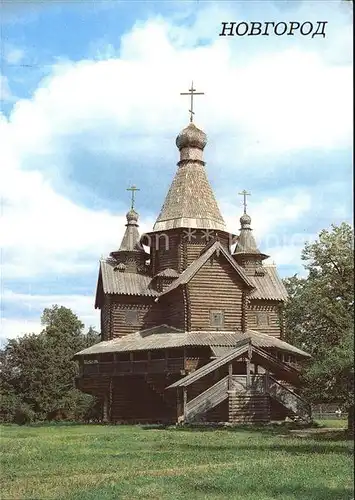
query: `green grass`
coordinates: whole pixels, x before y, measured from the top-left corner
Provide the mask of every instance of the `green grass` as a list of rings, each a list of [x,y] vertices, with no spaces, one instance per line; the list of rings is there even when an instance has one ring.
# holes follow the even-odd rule
[[[323,419],[319,419],[321,420],[317,420],[317,423],[321,425],[322,427],[333,428],[344,428],[344,430],[347,426],[347,420],[343,419],[329,419],[325,420]]]
[[[120,500],[153,500],[229,499],[262,500],[348,500],[352,499],[352,445],[338,429],[328,433],[323,431],[316,434],[299,431],[295,433],[284,427],[259,429],[215,429],[145,428],[140,426],[52,425],[20,427],[10,425],[1,427],[1,500],[13,499]]]

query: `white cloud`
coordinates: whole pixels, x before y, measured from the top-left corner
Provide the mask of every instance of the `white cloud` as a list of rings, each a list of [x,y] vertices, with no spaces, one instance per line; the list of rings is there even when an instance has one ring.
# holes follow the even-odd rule
[[[86,328],[92,326],[100,332],[99,321],[99,311],[94,309],[95,296],[71,295],[40,295],[21,293],[15,293],[8,289],[2,291],[2,302],[12,305],[20,304],[24,308],[28,308],[29,311],[36,310],[43,311],[44,308],[49,308],[56,304],[62,306],[69,308],[74,312],[85,325]],[[29,320],[16,320],[4,317],[1,320],[1,338],[12,338],[25,333],[39,333],[43,328],[39,321]]]
[[[27,334],[36,333],[34,334],[40,333],[43,328],[39,321],[25,319],[23,320],[8,318],[0,318],[0,330],[1,334],[0,339],[0,346],[1,348],[1,343],[6,341],[6,339],[15,338],[22,335]]]

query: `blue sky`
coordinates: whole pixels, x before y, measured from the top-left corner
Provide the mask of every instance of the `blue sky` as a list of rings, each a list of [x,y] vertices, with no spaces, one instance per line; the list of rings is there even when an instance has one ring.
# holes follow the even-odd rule
[[[230,231],[237,232],[242,208],[238,192],[245,188],[252,192],[248,208],[261,249],[275,261],[282,277],[302,271],[300,254],[306,240],[314,239],[320,230],[343,221],[351,221],[352,131],[352,6],[342,1],[244,1],[236,2],[172,1],[146,2],[112,0],[89,2],[68,1],[2,2],[0,158],[2,212],[0,237],[2,277],[1,286],[1,339],[39,330],[42,309],[56,303],[71,307],[86,324],[99,328],[99,316],[93,305],[99,258],[117,248],[122,236],[129,199],[126,189],[132,182],[140,186],[137,203],[143,232],[152,228],[179,161],[174,138],[188,122],[188,102],[178,94],[187,89],[192,79],[205,95],[196,100],[196,124],[205,130],[209,138],[205,153],[208,175]],[[222,21],[328,22],[325,36],[218,37]]]

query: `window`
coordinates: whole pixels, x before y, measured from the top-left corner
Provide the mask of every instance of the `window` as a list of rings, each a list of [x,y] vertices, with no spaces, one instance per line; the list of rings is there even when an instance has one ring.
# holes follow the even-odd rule
[[[126,323],[127,325],[138,326],[139,324],[139,317],[138,310],[130,310],[126,311]]]
[[[210,320],[211,326],[217,329],[223,328],[224,324],[224,311],[218,310],[212,310],[210,313]]]
[[[262,326],[260,327],[267,326],[269,323],[269,318],[267,314],[265,313],[259,313],[258,316],[258,326]]]

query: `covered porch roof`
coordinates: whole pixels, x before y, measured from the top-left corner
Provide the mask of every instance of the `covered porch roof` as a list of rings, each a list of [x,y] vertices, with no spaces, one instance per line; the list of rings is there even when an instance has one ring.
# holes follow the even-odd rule
[[[299,382],[300,374],[298,370],[281,362],[275,357],[256,346],[251,338],[249,337],[238,342],[238,344],[234,349],[212,361],[167,387],[167,389],[182,387],[186,387],[219,368],[236,360],[247,353],[252,362],[257,362],[262,366],[275,372],[285,376],[285,379],[291,381],[297,386]]]
[[[303,358],[311,356],[308,353],[277,338],[252,330],[248,330],[244,333],[240,332],[226,331],[183,331],[165,324],[159,326],[144,330],[119,338],[108,341],[102,341],[75,354],[74,357],[99,354],[110,353],[130,352],[147,350],[166,349],[170,348],[204,346],[209,347],[218,346],[228,348],[231,350],[236,348],[240,341],[251,338],[254,346],[261,348],[274,348]]]

